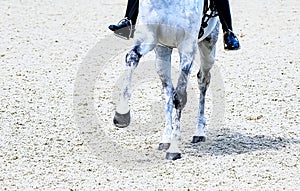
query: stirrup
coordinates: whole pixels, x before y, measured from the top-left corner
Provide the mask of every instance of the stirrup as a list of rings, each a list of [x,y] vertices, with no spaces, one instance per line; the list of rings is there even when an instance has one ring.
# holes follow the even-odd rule
[[[131,20],[126,17],[122,19],[117,23],[119,24],[123,22],[124,21],[130,22],[129,23],[130,25],[126,27],[122,28],[118,30],[114,31],[114,34],[119,37],[124,39],[129,40],[129,39],[134,37],[134,32],[135,30]]]

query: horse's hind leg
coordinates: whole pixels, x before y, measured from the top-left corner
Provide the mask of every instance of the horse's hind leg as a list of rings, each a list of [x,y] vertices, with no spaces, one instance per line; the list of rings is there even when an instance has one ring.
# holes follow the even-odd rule
[[[126,56],[126,75],[125,80],[123,85],[124,85],[122,92],[120,96],[120,99],[116,109],[115,115],[113,120],[114,124],[118,127],[125,127],[129,125],[130,121],[130,111],[128,102],[130,98],[131,92],[131,83],[133,75],[134,70],[137,66],[141,57],[141,55],[138,51],[137,45],[136,47],[129,51]]]
[[[121,93],[119,103],[118,103],[113,121],[116,126],[119,127],[127,127],[130,123],[130,113],[129,102],[128,104],[131,94],[131,85],[133,74],[134,71],[138,64],[141,57],[149,52],[154,49],[157,43],[156,35],[157,27],[156,25],[146,25],[144,30],[138,32],[138,37],[135,43],[135,44],[134,48],[129,51],[126,56],[126,76],[124,80],[123,88]]]
[[[219,24],[218,22],[214,30],[204,40],[198,43],[198,47],[200,52],[200,56],[201,62],[200,69],[197,75],[198,81],[199,90],[200,90],[199,106],[198,121],[196,129],[195,134],[193,137],[192,143],[203,142],[205,141],[206,122],[204,114],[205,104],[205,97],[207,89],[210,83],[211,73],[210,75],[210,70],[212,67],[215,61],[216,43],[218,38]]]
[[[173,99],[173,87],[171,77],[171,57],[172,49],[164,46],[157,45],[155,49],[156,57],[156,69],[162,83],[162,95],[163,101],[165,108],[165,127],[161,141],[158,148],[160,150],[166,150],[169,148],[171,139],[172,127],[172,121]]]
[[[115,115],[113,121],[114,125],[121,128],[126,127],[130,124],[130,113],[129,102],[128,104],[131,94],[131,85],[133,74],[134,71],[137,66],[142,55],[144,55],[150,51],[154,48],[156,44],[155,43],[153,39],[150,43],[145,43],[145,41],[142,42],[138,40],[134,48],[127,53],[126,58],[126,77],[125,77],[122,91],[120,95],[120,99],[116,109]]]
[[[166,155],[166,159],[173,160],[175,160],[181,158],[181,153],[179,149],[178,145],[181,139],[180,128],[180,123],[181,115],[182,111],[186,104],[187,100],[187,93],[186,91],[189,77],[191,68],[192,68],[194,57],[196,52],[196,48],[195,44],[191,40],[187,40],[187,41],[182,42],[178,48],[180,56],[180,67],[181,69],[177,84],[177,86],[173,93],[174,99],[174,103],[176,110],[175,120],[175,124],[172,130],[171,137],[171,143],[169,148],[167,151]]]

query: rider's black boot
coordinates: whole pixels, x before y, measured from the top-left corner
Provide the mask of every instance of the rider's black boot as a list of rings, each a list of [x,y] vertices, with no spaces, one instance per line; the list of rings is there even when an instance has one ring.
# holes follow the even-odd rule
[[[235,35],[231,30],[229,30],[225,32],[223,37],[224,43],[224,49],[227,50],[238,50],[240,48],[240,44],[238,39]]]
[[[129,27],[131,25],[129,20],[125,19],[123,19],[117,24],[108,25],[110,26],[108,27],[111,31],[115,31],[121,29],[125,27]]]
[[[236,50],[240,48],[240,44],[237,37],[235,35],[232,31],[232,24],[230,8],[229,1],[227,0],[213,0],[215,4],[222,26],[222,27],[224,34],[224,49],[227,50]]]
[[[133,38],[135,29],[133,25],[132,24],[131,20],[124,18],[118,24],[114,25],[114,24],[109,26],[108,28],[113,31],[117,36],[128,39],[131,38]]]

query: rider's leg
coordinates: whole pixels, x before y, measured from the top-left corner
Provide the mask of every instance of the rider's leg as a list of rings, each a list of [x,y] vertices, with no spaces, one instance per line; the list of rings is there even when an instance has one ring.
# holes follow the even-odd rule
[[[128,1],[125,17],[129,19],[130,21],[131,19],[132,24],[135,25],[137,20],[138,15],[139,1],[140,0],[128,0]]]
[[[224,35],[224,48],[228,50],[236,50],[240,48],[240,45],[238,40],[234,33],[233,34],[231,15],[229,1],[227,0],[214,0],[219,16],[221,22]]]
[[[113,31],[115,31],[131,25],[131,24],[134,25],[136,24],[138,14],[139,0],[128,0],[125,16],[125,19],[124,19],[120,22],[117,24],[113,24],[109,26],[109,29]]]

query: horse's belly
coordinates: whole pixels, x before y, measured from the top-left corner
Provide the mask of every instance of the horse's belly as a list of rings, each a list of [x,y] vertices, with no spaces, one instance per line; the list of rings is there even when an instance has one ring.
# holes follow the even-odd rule
[[[144,39],[147,43],[155,43],[157,42],[163,45],[170,47],[178,47],[184,40],[188,44],[197,40],[198,34],[200,27],[203,3],[202,0],[183,0],[179,1],[165,0],[141,0],[139,10],[139,27],[136,28],[140,30],[141,35],[140,39]]]
[[[178,47],[178,43],[179,43],[183,40],[185,35],[186,35],[186,31],[175,26],[165,25],[161,25],[163,26],[160,26],[157,32],[157,36],[158,40],[159,43],[165,46],[171,47],[173,48]]]
[[[140,22],[139,24],[144,25],[165,25],[174,28],[179,29],[183,29],[188,32],[192,35],[198,35],[198,30],[200,29],[200,25],[202,12],[202,4],[201,0],[183,0],[179,1],[163,0],[140,0],[139,14]]]

